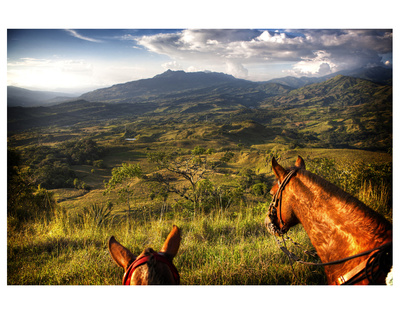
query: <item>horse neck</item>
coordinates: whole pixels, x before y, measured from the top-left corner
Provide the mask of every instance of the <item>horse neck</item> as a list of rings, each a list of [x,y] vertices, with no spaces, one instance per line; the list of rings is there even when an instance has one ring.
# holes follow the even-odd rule
[[[288,200],[293,206],[293,210],[297,218],[303,226],[307,233],[322,262],[328,262],[356,254],[378,246],[391,240],[391,224],[378,214],[358,200],[332,184],[319,177],[304,170],[299,170],[292,183],[288,185],[290,195]]]

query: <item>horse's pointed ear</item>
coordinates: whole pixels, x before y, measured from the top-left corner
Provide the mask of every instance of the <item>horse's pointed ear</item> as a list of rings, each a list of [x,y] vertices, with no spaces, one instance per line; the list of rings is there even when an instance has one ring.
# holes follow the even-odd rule
[[[304,169],[306,168],[304,160],[303,161],[302,157],[298,156],[298,157],[295,164],[296,167]]]
[[[180,231],[178,227],[174,225],[172,229],[164,243],[162,248],[160,251],[161,253],[165,253],[171,256],[172,258],[175,257],[178,251],[180,244],[181,238]]]
[[[278,163],[274,157],[272,159],[272,169],[275,175],[278,179],[281,183],[282,182],[286,174],[286,170],[281,166]]]
[[[136,256],[133,254],[126,248],[119,243],[113,236],[112,235],[108,242],[108,246],[111,256],[116,263],[126,271],[127,267],[136,259]]]

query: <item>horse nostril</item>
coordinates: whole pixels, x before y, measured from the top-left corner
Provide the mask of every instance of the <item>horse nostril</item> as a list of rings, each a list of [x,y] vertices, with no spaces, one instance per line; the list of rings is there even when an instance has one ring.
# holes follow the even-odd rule
[[[268,232],[273,235],[277,235],[279,234],[279,230],[277,228],[274,224],[269,215],[267,215],[264,221],[264,224]]]

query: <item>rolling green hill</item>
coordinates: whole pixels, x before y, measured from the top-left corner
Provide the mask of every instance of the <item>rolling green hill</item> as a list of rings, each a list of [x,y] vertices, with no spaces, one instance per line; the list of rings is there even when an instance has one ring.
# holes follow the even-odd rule
[[[392,91],[392,87],[388,85],[382,85],[366,80],[340,75],[339,75],[327,81],[310,85],[297,89],[293,90],[288,93],[281,96],[277,96],[270,100],[270,101],[279,105],[294,104],[299,106],[322,105],[328,106],[331,105],[340,104],[344,106],[350,106],[368,104],[372,103],[377,105],[384,104],[391,104]],[[269,100],[265,102],[268,104]]]

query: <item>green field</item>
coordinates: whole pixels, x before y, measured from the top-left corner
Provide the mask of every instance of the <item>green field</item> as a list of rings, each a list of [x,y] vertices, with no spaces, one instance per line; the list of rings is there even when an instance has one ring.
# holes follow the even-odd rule
[[[19,162],[8,166],[11,174],[7,223],[7,284],[12,285],[116,285],[121,283],[123,271],[112,260],[107,249],[107,240],[111,235],[137,255],[146,247],[160,248],[173,223],[182,229],[182,242],[175,264],[181,275],[182,285],[317,285],[326,283],[323,269],[298,264],[293,267],[276,245],[273,237],[267,233],[263,223],[271,197],[268,192],[274,179],[270,166],[272,155],[284,166],[292,166],[298,154],[304,158],[307,168],[340,186],[391,220],[392,216],[392,192],[391,173],[392,157],[390,152],[330,147],[323,145],[293,145],[293,133],[282,133],[283,125],[280,130],[248,119],[240,121],[230,118],[193,121],[192,115],[178,117],[166,116],[106,121],[96,124],[80,124],[70,127],[45,128],[9,133],[8,145],[13,157],[19,156]],[[165,165],[176,165],[179,161],[192,162],[196,184],[194,188],[187,180],[168,170]],[[142,175],[123,178],[107,190],[105,185],[123,164],[140,167]],[[302,227],[298,226],[290,232],[290,236],[311,250],[312,246]],[[325,133],[328,129],[325,123],[309,122],[301,132]],[[169,155],[164,164],[148,156]],[[20,183],[29,183],[23,189]],[[125,138],[137,138],[127,142]],[[172,187],[179,192],[174,194]]]

